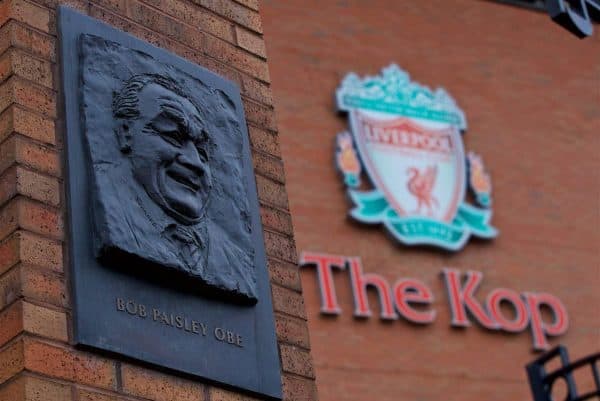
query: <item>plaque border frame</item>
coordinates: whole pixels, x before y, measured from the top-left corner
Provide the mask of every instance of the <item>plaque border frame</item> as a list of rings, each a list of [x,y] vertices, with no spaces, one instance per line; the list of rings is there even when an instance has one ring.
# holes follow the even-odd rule
[[[123,360],[138,361],[169,373],[222,385],[278,400],[282,399],[281,369],[276,335],[270,283],[257,193],[244,110],[239,89],[233,82],[166,50],[157,47],[96,19],[80,13],[67,6],[61,5],[58,9],[58,25],[61,84],[59,91],[59,103],[63,117],[62,127],[65,134],[64,147],[64,178],[65,186],[67,262],[70,275],[70,292],[73,311],[73,343],[79,347],[108,354],[111,358],[118,354]],[[218,358],[197,369],[189,366],[178,366],[172,361],[164,361],[148,352],[131,351],[106,341],[100,336],[90,335],[90,319],[85,319],[82,315],[95,311],[102,315],[101,309],[110,305],[99,305],[77,289],[83,289],[85,281],[95,278],[91,271],[101,265],[89,267],[92,251],[91,234],[85,231],[91,223],[86,190],[90,179],[87,175],[84,128],[80,116],[80,64],[77,38],[84,33],[98,36],[128,48],[146,53],[162,63],[169,64],[214,88],[220,89],[228,95],[235,104],[243,140],[244,176],[246,183],[252,226],[252,238],[255,249],[255,261],[258,302],[255,306],[235,306],[252,312],[255,336],[252,348],[253,356],[248,363],[246,355],[237,366],[227,366]]]

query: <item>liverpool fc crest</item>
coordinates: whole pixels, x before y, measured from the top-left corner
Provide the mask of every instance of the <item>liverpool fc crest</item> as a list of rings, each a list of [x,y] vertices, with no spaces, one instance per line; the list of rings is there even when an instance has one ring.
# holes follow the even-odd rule
[[[412,81],[407,73],[394,64],[383,69],[381,76],[361,78],[354,74],[347,74],[336,94],[338,109],[348,113],[351,131],[337,134],[336,161],[354,206],[350,213],[351,217],[363,223],[382,224],[400,242],[409,245],[423,244],[436,246],[453,251],[461,249],[471,235],[483,238],[494,238],[498,233],[489,223],[491,216],[491,180],[484,167],[481,157],[472,152],[465,154],[461,135],[466,129],[465,115],[448,93],[442,89],[431,90]],[[477,206],[466,203],[467,188]],[[361,182],[364,170],[373,188]]]

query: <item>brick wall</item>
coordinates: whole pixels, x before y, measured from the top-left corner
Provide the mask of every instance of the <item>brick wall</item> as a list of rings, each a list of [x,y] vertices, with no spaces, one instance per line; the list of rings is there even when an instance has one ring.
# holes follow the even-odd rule
[[[0,9],[0,401],[127,401],[143,400],[170,401],[208,401],[249,400],[253,398],[195,381],[186,380],[138,365],[74,349],[70,342],[71,305],[68,288],[69,274],[65,267],[65,225],[62,165],[64,137],[61,131],[56,26],[56,5],[63,3],[188,59],[236,82],[241,88],[248,123],[266,243],[282,368],[284,400],[317,400],[300,279],[296,267],[296,253],[288,204],[268,69],[257,0],[99,0],[95,1],[77,0],[2,0]]]
[[[402,319],[388,323],[379,320],[379,302],[374,291],[368,290],[373,316],[368,319],[353,319],[354,304],[347,271],[334,270],[334,282],[342,313],[334,318],[321,315],[318,281],[314,267],[305,267],[301,272],[320,400],[330,401],[531,401],[524,365],[537,356],[531,350],[531,335],[527,331],[517,335],[490,332],[475,324],[465,329],[451,328],[446,292],[440,273],[443,267],[481,271],[485,278],[476,296],[482,301],[492,288],[503,287],[518,291],[550,292],[565,302],[571,321],[567,335],[550,339],[552,344],[565,343],[574,359],[597,351],[600,343],[600,253],[599,185],[600,181],[600,25],[593,36],[581,41],[550,20],[549,15],[492,1],[455,0],[264,0],[261,7],[290,201],[298,250],[361,257],[365,272],[381,274],[391,283],[403,277],[419,278],[435,293],[436,322],[420,328]],[[348,129],[348,118],[336,112],[334,92],[347,72],[373,75],[395,61],[417,81],[431,87],[445,87],[465,112],[469,127],[463,137],[466,149],[479,153],[492,174],[493,224],[501,233],[494,241],[471,240],[462,251],[454,254],[421,247],[398,246],[382,228],[357,224],[346,217],[351,206],[334,163],[335,134]],[[592,380],[587,370],[575,379]]]

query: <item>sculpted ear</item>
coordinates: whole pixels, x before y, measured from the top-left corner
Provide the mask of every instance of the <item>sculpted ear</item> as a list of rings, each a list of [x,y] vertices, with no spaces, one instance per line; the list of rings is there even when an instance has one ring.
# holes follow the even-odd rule
[[[132,135],[131,132],[130,122],[123,120],[119,120],[115,132],[120,149],[122,153],[129,153],[131,150]]]

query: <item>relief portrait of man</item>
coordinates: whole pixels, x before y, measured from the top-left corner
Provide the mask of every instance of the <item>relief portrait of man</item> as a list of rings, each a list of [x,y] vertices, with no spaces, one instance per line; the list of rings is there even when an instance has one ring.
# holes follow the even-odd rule
[[[254,255],[244,169],[252,167],[244,165],[242,126],[233,102],[223,93],[169,65],[161,63],[146,54],[91,35],[82,35],[80,39],[82,115],[89,152],[93,188],[91,192],[91,212],[94,223],[94,246],[96,255],[114,268],[126,269],[130,260],[143,267],[145,263],[166,272],[171,271],[219,291],[256,301]],[[126,260],[123,266],[113,266]]]

